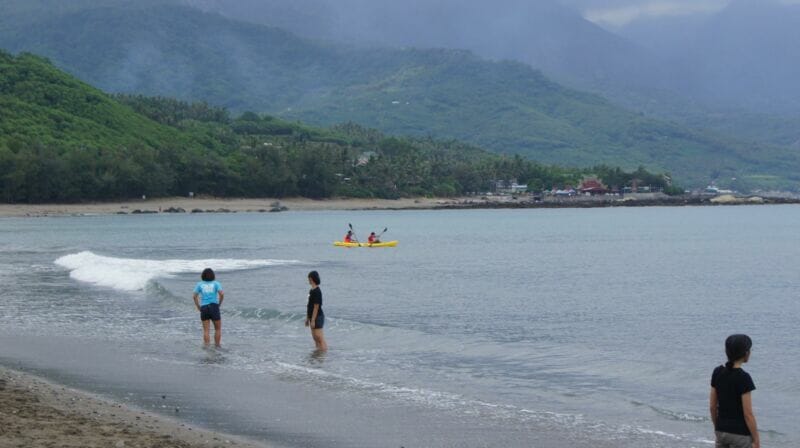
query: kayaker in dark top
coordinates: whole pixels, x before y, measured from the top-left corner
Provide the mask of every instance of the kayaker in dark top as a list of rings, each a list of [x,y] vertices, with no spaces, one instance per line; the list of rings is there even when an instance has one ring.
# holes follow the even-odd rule
[[[322,308],[322,294],[319,287],[320,281],[319,274],[315,271],[311,271],[308,275],[308,279],[311,289],[309,292],[307,307],[307,317],[305,321],[305,326],[310,327],[313,339],[315,343],[317,350],[322,351],[327,351],[328,347],[324,337],[323,330],[325,317]]]
[[[758,432],[756,419],[753,413],[751,392],[756,389],[751,376],[740,367],[748,361],[751,353],[752,341],[746,334],[736,334],[728,337],[725,342],[725,346],[728,362],[716,368],[712,374],[709,404],[711,417],[714,424],[716,439],[716,448],[760,448],[760,440]]]

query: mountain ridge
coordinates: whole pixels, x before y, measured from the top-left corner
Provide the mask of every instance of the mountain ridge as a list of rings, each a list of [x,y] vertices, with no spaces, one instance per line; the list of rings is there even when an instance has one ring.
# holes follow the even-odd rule
[[[154,7],[120,8],[115,6],[80,10],[26,23],[25,30],[0,31],[0,44],[11,46],[12,51],[28,50],[43,53],[72,73],[108,91],[172,96],[185,100],[203,100],[239,111],[251,109],[326,125],[355,120],[390,133],[463,139],[499,152],[523,154],[543,162],[582,166],[604,163],[673,171],[679,179],[698,186],[717,179],[723,183],[749,176],[776,175],[791,183],[797,158],[776,147],[744,144],[622,110],[599,96],[565,88],[522,63],[485,61],[464,50],[378,49],[356,48],[303,39],[277,28],[243,23],[175,4]]]
[[[538,189],[573,185],[586,175],[602,175],[611,185],[626,186],[635,178],[652,185],[667,187],[664,176],[640,170],[630,173],[606,166],[579,170],[538,164],[515,157],[504,157],[455,141],[390,137],[350,123],[326,130],[249,112],[232,119],[226,110],[199,103],[187,103],[168,98],[122,95],[110,96],[54,67],[48,60],[31,54],[11,55],[0,50],[0,175],[0,200],[7,202],[66,202],[195,194],[225,197],[275,197],[296,196],[323,198],[335,196],[395,198],[413,196],[452,196],[486,191],[499,180],[517,179]]]
[[[786,145],[800,138],[800,97],[795,80],[800,76],[800,69],[788,69],[791,60],[800,60],[800,42],[790,45],[768,38],[779,30],[781,35],[792,36],[800,29],[800,20],[791,13],[799,7],[771,2],[733,2],[719,12],[693,15],[656,17],[634,21],[629,27],[605,29],[587,20],[578,11],[552,2],[527,2],[515,0],[488,3],[472,2],[466,7],[456,0],[404,2],[402,7],[389,1],[371,0],[305,0],[298,6],[296,0],[184,0],[195,6],[241,20],[279,26],[303,36],[344,41],[368,46],[373,45],[463,48],[490,59],[512,59],[531,65],[568,86],[597,93],[624,107],[700,129],[706,128],[769,144]],[[789,51],[783,61],[772,61],[764,57],[782,45]],[[752,46],[740,57],[722,58],[725,53]],[[759,71],[769,71],[772,75],[765,77]],[[765,29],[763,23],[777,24]]]

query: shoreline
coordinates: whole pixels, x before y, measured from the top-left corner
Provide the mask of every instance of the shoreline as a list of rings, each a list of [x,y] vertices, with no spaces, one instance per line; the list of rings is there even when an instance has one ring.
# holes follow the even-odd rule
[[[161,448],[217,448],[228,447],[251,448],[268,448],[267,445],[236,436],[210,431],[88,393],[51,382],[38,376],[0,365],[0,407],[4,408],[0,416],[0,447],[84,447],[89,446]]]
[[[139,200],[66,204],[0,204],[0,217],[30,217],[132,214],[183,213],[264,213],[290,211],[365,210],[374,209],[381,210],[404,209],[431,209],[438,205],[442,205],[445,201],[441,199],[423,198],[407,198],[394,200],[386,199],[326,199],[318,200],[303,198],[287,198],[283,199],[267,198],[198,198],[170,197]]]
[[[250,199],[238,198],[190,198],[178,197],[123,201],[68,204],[0,204],[0,217],[37,217],[182,213],[189,214],[212,213],[262,213],[292,211],[345,211],[368,210],[430,210],[485,209],[561,208],[646,207],[671,206],[700,206],[800,204],[800,198],[790,197],[735,197],[730,195],[716,196],[689,195],[672,197],[659,194],[640,194],[621,197],[573,197],[567,198],[547,197],[542,200],[534,200],[527,196],[518,198],[510,196],[479,196],[448,198],[357,199],[341,198],[315,200],[304,198],[277,199],[273,198]]]

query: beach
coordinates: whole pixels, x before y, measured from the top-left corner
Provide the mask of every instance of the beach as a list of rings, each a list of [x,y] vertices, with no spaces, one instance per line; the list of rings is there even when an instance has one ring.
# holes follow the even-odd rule
[[[198,197],[194,198],[176,197],[107,202],[92,202],[69,204],[0,204],[0,217],[83,216],[88,215],[179,213],[258,213],[290,211],[395,210],[521,208],[587,208],[610,207],[751,205],[774,204],[800,204],[800,199],[794,196],[750,197],[688,195],[671,197],[660,193],[645,193],[620,196],[588,196],[566,197],[545,196],[541,198],[524,195],[519,196],[503,195],[468,196],[447,198],[425,197],[392,199],[336,198],[321,199],[297,198],[214,198]]]
[[[428,198],[408,198],[392,200],[386,199],[324,199],[318,200],[303,198],[278,199],[272,198],[250,199],[222,198],[194,198],[173,197],[165,198],[111,202],[101,202],[66,204],[0,204],[0,217],[68,216],[171,212],[240,212],[301,211],[347,210],[390,209],[425,209],[443,205],[457,200],[451,200]]]
[[[115,447],[168,448],[220,447],[263,448],[267,446],[229,435],[216,433],[175,421],[73,389],[58,385],[19,371],[0,367],[0,406],[4,410],[0,415],[0,447]]]

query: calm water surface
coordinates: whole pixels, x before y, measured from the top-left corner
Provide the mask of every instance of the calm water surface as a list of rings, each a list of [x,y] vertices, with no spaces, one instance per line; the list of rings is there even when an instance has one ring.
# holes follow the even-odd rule
[[[257,214],[108,216],[0,220],[0,278],[5,286],[0,333],[0,362],[206,426],[290,446],[596,446],[709,447],[713,435],[706,408],[711,370],[724,360],[723,338],[734,332],[746,332],[755,340],[751,361],[746,367],[756,381],[754,403],[765,446],[799,446],[800,350],[796,329],[800,315],[800,206],[543,210],[304,212]],[[206,265],[215,269],[225,289],[223,350],[204,350],[200,343],[200,327],[190,293]],[[329,353],[318,357],[303,322],[308,288],[306,273],[313,268],[321,273]],[[401,241],[394,249],[342,249],[330,244],[344,234],[350,222],[363,240],[371,230],[389,229],[383,238]]]

